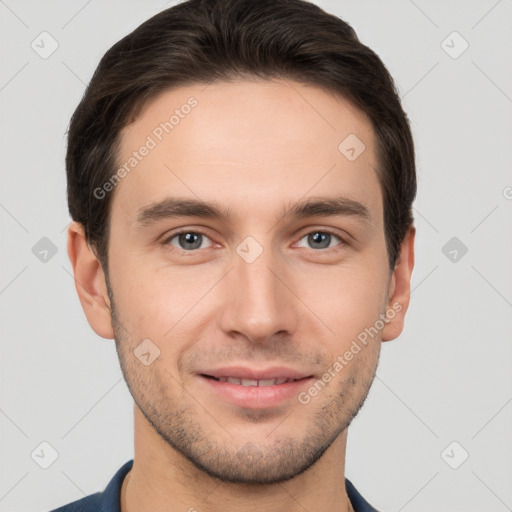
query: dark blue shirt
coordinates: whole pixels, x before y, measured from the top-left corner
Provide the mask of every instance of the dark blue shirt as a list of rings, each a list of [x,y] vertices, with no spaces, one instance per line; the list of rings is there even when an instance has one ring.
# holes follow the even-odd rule
[[[51,512],[120,512],[120,492],[124,478],[133,465],[133,459],[124,464],[116,473],[103,492],[99,492],[85,497],[54,510]],[[345,479],[347,493],[355,512],[377,512],[358,492],[351,482],[347,479]]]

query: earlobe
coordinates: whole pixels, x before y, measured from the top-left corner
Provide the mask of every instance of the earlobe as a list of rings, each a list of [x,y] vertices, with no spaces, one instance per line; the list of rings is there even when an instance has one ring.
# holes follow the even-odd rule
[[[109,301],[105,277],[101,264],[86,240],[84,229],[80,223],[72,222],[68,229],[68,235],[67,250],[73,269],[76,289],[83,309],[90,325],[95,332],[100,336],[107,339],[114,339]]]
[[[415,228],[411,226],[402,243],[400,253],[391,278],[389,290],[389,297],[386,314],[388,321],[382,332],[382,341],[389,341],[398,337],[403,330],[405,317],[409,305],[410,297],[410,287],[411,277],[414,265],[414,250]]]

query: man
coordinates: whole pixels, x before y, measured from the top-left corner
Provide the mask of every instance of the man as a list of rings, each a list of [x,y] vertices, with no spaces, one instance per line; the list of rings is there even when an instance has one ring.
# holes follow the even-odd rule
[[[68,201],[73,222],[68,231],[68,249],[81,302],[90,325],[99,336],[115,340],[121,367],[134,401],[135,453],[103,491],[58,509],[62,511],[311,511],[375,511],[344,475],[348,426],[362,406],[374,378],[382,343],[400,335],[409,301],[414,237],[411,210],[416,190],[414,151],[410,128],[392,80],[380,59],[359,41],[349,24],[302,0],[188,0],[158,14],[113,46],[103,57],[70,123],[67,155]]]

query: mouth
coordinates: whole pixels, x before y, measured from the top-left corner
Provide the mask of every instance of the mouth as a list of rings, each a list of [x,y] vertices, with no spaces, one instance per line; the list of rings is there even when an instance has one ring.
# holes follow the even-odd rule
[[[244,367],[232,367],[203,371],[195,375],[206,388],[207,393],[213,394],[212,399],[216,401],[221,400],[243,408],[256,409],[270,408],[292,403],[293,399],[297,397],[301,390],[312,384],[315,376],[287,368],[271,368],[264,370],[257,370]]]
[[[215,380],[221,382],[228,382],[233,384],[238,385],[249,387],[254,386],[259,387],[263,387],[279,385],[284,384],[290,382],[295,382],[302,379],[275,378],[265,379],[259,379],[241,378],[224,376],[220,377],[216,377],[209,375],[201,374],[203,377]]]

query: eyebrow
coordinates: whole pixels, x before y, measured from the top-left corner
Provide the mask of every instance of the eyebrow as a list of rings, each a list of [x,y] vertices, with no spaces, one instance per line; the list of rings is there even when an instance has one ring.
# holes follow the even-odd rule
[[[332,217],[337,216],[353,216],[367,222],[371,222],[371,216],[369,210],[365,205],[358,201],[341,196],[342,197],[319,197],[309,198],[291,205],[285,215],[297,218],[304,218],[318,216]]]
[[[158,202],[153,203],[138,210],[135,221],[136,226],[145,227],[163,220],[181,217],[199,217],[227,221],[231,215],[231,210],[220,203],[204,201],[193,199],[181,199],[169,197]],[[360,202],[343,196],[336,197],[310,197],[289,205],[280,218],[291,217],[300,219],[318,216],[330,217],[341,216],[352,216],[369,223],[372,219],[368,208]]]

